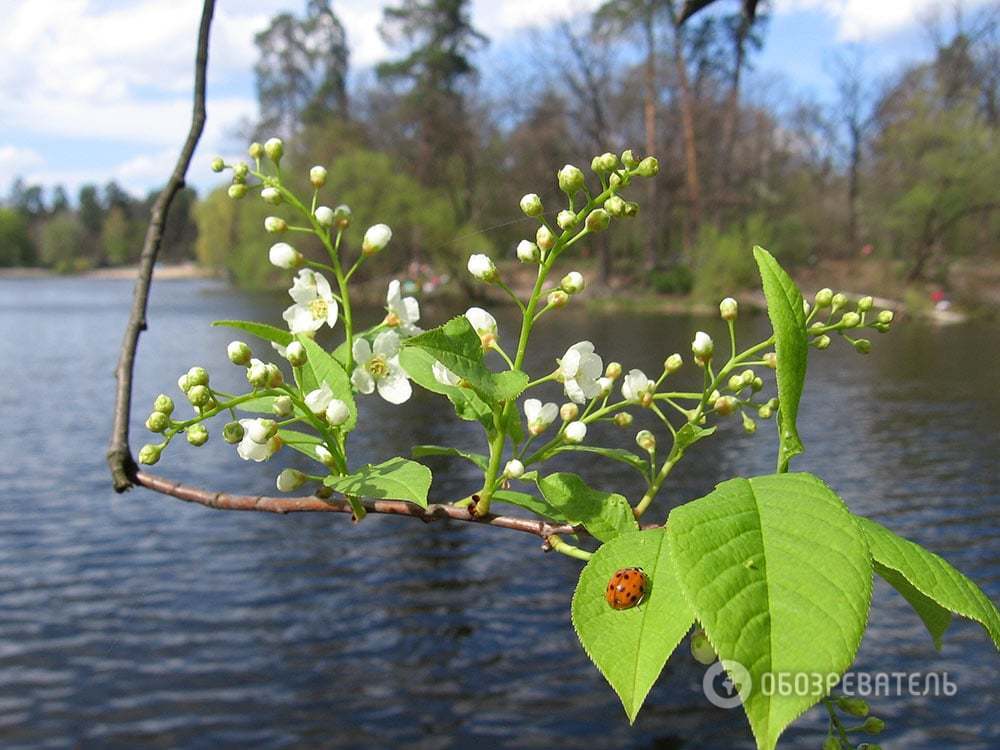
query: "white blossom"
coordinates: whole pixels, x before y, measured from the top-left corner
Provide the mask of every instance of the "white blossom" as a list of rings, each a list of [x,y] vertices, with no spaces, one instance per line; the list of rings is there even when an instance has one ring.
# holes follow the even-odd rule
[[[331,400],[325,411],[325,416],[327,421],[330,425],[335,427],[343,425],[349,419],[350,413],[347,405],[344,401],[335,398]]]
[[[550,402],[543,405],[541,401],[537,399],[526,399],[523,406],[528,425],[529,432],[533,435],[538,435],[545,431],[551,423],[555,421],[559,414],[559,407],[554,403]]]
[[[567,441],[573,443],[580,443],[585,439],[587,431],[587,425],[583,422],[579,421],[569,422],[564,431],[564,436]]]
[[[390,227],[384,223],[380,223],[372,226],[367,229],[363,237],[362,246],[362,252],[367,255],[371,255],[380,251],[388,244],[392,236],[392,232]]]
[[[469,259],[467,266],[470,273],[476,278],[482,281],[490,282],[496,279],[497,273],[495,265],[492,259],[488,256],[484,254],[472,254]]]
[[[283,317],[292,333],[306,333],[315,332],[325,323],[332,328],[337,322],[339,309],[328,280],[324,276],[309,269],[301,269],[297,275],[289,294],[296,303],[284,310]]]
[[[461,378],[450,370],[439,361],[435,360],[432,366],[432,373],[436,381],[442,385],[451,386],[457,386],[461,383]]]
[[[305,396],[304,400],[306,405],[313,414],[320,416],[324,414],[327,408],[333,399],[333,393],[329,385],[324,381],[320,388],[311,391]]]
[[[281,446],[281,441],[275,433],[275,423],[271,420],[259,419],[243,419],[239,421],[244,430],[244,435],[237,447],[237,453],[242,459],[260,462],[268,460]]]
[[[559,377],[563,382],[566,395],[570,400],[578,404],[582,404],[598,395],[602,389],[596,380],[603,375],[603,362],[600,356],[594,352],[594,345],[588,341],[583,341],[571,346],[559,361]]]
[[[307,478],[302,472],[295,469],[284,469],[278,475],[276,481],[276,486],[279,491],[284,492],[292,492],[303,484]]]
[[[409,337],[421,333],[422,329],[416,325],[420,318],[419,302],[413,297],[402,297],[401,285],[398,280],[394,280],[389,283],[386,300],[386,307],[388,314],[386,320],[387,325],[395,327],[402,337]]]
[[[378,335],[371,346],[366,339],[360,338],[356,339],[353,346],[353,355],[357,365],[351,377],[354,387],[363,394],[370,394],[377,388],[379,395],[389,403],[400,404],[408,400],[412,393],[412,387],[404,371],[399,363],[400,337],[393,331],[385,331]]]
[[[711,359],[714,349],[714,345],[710,336],[706,332],[698,331],[692,343],[692,351],[698,361],[705,362]]]
[[[640,369],[632,369],[625,376],[622,383],[622,395],[628,401],[633,402],[637,402],[641,401],[644,395],[651,390],[654,384]]]
[[[465,312],[465,316],[479,336],[484,349],[490,349],[496,341],[498,330],[497,320],[490,313],[483,309],[478,307],[472,307]]]
[[[269,260],[272,265],[286,270],[290,270],[302,265],[303,257],[300,252],[289,244],[284,242],[280,242],[271,246],[269,253]]]
[[[523,463],[517,459],[512,459],[505,464],[504,476],[514,479],[520,478],[524,474],[525,468]]]

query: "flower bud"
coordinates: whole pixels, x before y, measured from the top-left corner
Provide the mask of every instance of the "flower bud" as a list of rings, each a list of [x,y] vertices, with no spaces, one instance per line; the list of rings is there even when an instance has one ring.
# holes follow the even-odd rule
[[[718,415],[723,417],[728,416],[736,410],[738,403],[736,399],[732,396],[721,396],[715,400],[714,405],[715,410]]]
[[[885,728],[885,722],[877,717],[869,716],[862,725],[863,731],[869,734],[880,734]]]
[[[238,161],[233,167],[233,181],[236,183],[244,183],[249,171],[249,166],[244,161]]]
[[[293,415],[293,404],[292,399],[288,396],[280,396],[275,398],[272,407],[272,413],[277,417],[283,419]]]
[[[247,193],[247,185],[240,183],[236,183],[229,186],[227,193],[230,198],[238,200],[243,198]]]
[[[873,297],[869,296],[864,296],[858,301],[857,308],[859,312],[867,312],[871,310],[873,306],[874,302]]]
[[[138,456],[138,461],[143,464],[148,465],[156,464],[159,460],[163,449],[163,445],[147,444],[140,449]]]
[[[306,475],[302,472],[296,469],[286,468],[279,473],[276,479],[276,486],[279,491],[284,492],[291,492],[297,489],[304,484],[307,479]]]
[[[605,369],[605,376],[613,380],[615,380],[621,376],[623,369],[621,364],[617,361],[613,361],[608,363]]]
[[[736,392],[740,391],[745,386],[741,377],[737,375],[732,375],[729,379],[727,383],[727,389],[731,391]]]
[[[191,386],[202,385],[208,385],[209,381],[209,374],[203,367],[195,366],[190,368],[187,373],[189,385]]]
[[[267,386],[269,375],[267,365],[263,362],[254,358],[247,369],[247,381],[255,388]]]
[[[831,344],[831,340],[829,335],[823,334],[813,339],[811,343],[816,349],[820,350],[824,350],[828,348]]]
[[[541,225],[536,232],[536,245],[542,250],[547,251],[553,248],[556,242],[556,237],[546,225]]]
[[[592,210],[586,218],[585,226],[588,231],[593,232],[598,232],[608,228],[610,221],[610,214],[602,208]]]
[[[516,253],[519,260],[524,263],[537,263],[540,258],[540,249],[535,243],[528,240],[521,240],[517,246]]]
[[[332,454],[326,446],[322,445],[316,445],[314,449],[316,456],[320,462],[329,468],[333,468],[335,465],[335,460]]]
[[[276,388],[283,384],[283,375],[279,367],[273,363],[269,363],[266,365],[267,375],[267,385],[271,388]]]
[[[277,434],[278,426],[274,420],[260,418],[258,419],[246,420],[247,425],[246,429],[248,437],[254,442],[262,445],[267,443],[273,437]]]
[[[547,297],[547,303],[550,307],[557,308],[565,306],[567,304],[569,297],[567,293],[560,288],[549,293]]]
[[[652,432],[644,429],[639,431],[636,435],[635,439],[638,446],[649,453],[654,453],[656,446],[656,439]]]
[[[331,426],[338,427],[342,425],[348,421],[350,414],[347,404],[343,401],[335,398],[331,400],[325,411],[325,416],[327,421]]]
[[[225,167],[225,163],[221,156],[217,156],[213,158],[210,165],[213,172],[218,173],[222,172]]]
[[[333,226],[334,220],[334,210],[327,206],[318,206],[314,212],[314,216],[317,222],[324,228],[329,228]]]
[[[652,177],[658,174],[659,169],[658,160],[654,157],[648,156],[641,160],[641,161],[636,169],[637,174],[642,177]]]
[[[762,378],[758,376],[755,376],[750,384],[753,392],[757,392],[761,390],[764,386],[764,382]]]
[[[862,354],[866,354],[870,353],[872,345],[870,340],[866,339],[859,339],[855,341],[854,340],[853,345],[857,352]]]
[[[680,369],[683,364],[683,359],[679,353],[674,353],[667,357],[664,363],[664,369],[668,374],[672,374]]]
[[[557,176],[559,186],[561,190],[569,196],[573,195],[584,187],[584,176],[582,171],[575,166],[567,164],[558,171]]]
[[[571,271],[562,278],[561,283],[561,289],[571,295],[581,292],[585,287],[585,281],[582,275],[576,271]]]
[[[760,406],[757,413],[759,417],[766,420],[771,418],[773,415],[773,410],[771,406],[767,404]]]
[[[264,228],[269,233],[282,233],[288,230],[287,222],[283,218],[275,216],[267,216],[264,221]]]
[[[711,360],[714,349],[714,344],[710,336],[706,332],[698,331],[692,343],[692,351],[697,362],[704,364]]]
[[[624,218],[634,218],[638,214],[639,210],[639,206],[637,203],[629,201],[630,202],[626,202],[625,207],[623,214]]]
[[[530,217],[537,217],[543,213],[543,206],[540,197],[534,193],[529,193],[522,197],[519,204],[521,209],[524,214]]]
[[[230,361],[235,365],[247,365],[250,361],[252,356],[252,352],[249,346],[244,342],[236,340],[231,342],[227,346],[227,355]]]
[[[281,139],[274,137],[267,140],[264,144],[264,152],[270,160],[277,164],[283,156],[283,143]]]
[[[587,431],[587,425],[579,421],[572,421],[566,427],[564,433],[565,440],[570,443],[579,444],[585,439]]]
[[[327,170],[322,166],[317,165],[312,167],[309,172],[309,180],[313,187],[317,189],[323,187],[327,179]]]
[[[148,430],[154,433],[161,433],[169,426],[170,420],[167,414],[159,411],[153,411],[146,420],[145,425]]]
[[[618,412],[613,418],[613,422],[617,427],[626,428],[632,424],[633,420],[632,415],[626,412]]]
[[[279,190],[273,187],[266,187],[261,190],[260,196],[262,200],[270,205],[276,206],[281,204],[282,200],[282,196]]]
[[[692,634],[690,640],[690,645],[691,653],[694,659],[701,664],[705,665],[709,665],[715,662],[718,657],[707,636],[702,628],[697,628]]]
[[[367,229],[364,235],[362,243],[362,253],[367,256],[372,255],[384,249],[392,238],[392,232],[390,227],[383,223],[379,223],[372,226]]]
[[[290,364],[296,367],[301,367],[307,362],[307,354],[304,345],[298,341],[293,341],[286,347],[285,356]]]
[[[576,225],[578,220],[575,212],[565,209],[558,212],[556,220],[557,225],[562,229],[566,230]]]
[[[165,394],[159,394],[154,401],[152,410],[161,412],[168,416],[174,411],[174,403],[172,399]]]
[[[185,393],[190,389],[191,385],[188,374],[186,373],[178,378],[177,384],[180,390]]]
[[[249,145],[248,152],[249,156],[254,159],[260,159],[264,154],[264,149],[263,145],[258,142],[254,142]]]
[[[834,313],[845,306],[849,302],[845,294],[837,292],[839,293],[834,294],[831,300],[831,304],[832,312]]]
[[[890,324],[893,321],[894,315],[893,311],[889,310],[883,310],[878,313],[877,318],[878,323],[886,325]]]
[[[287,270],[295,269],[301,266],[304,259],[301,253],[289,244],[284,242],[273,244],[269,251],[269,260],[271,264],[279,268]]]
[[[742,420],[742,424],[744,431],[748,434],[753,434],[756,432],[757,426],[755,422],[748,416],[744,413],[741,413]]]
[[[634,156],[632,149],[627,149],[621,153],[621,161],[624,166],[629,169],[634,168],[638,164],[638,160]]]
[[[613,195],[604,202],[604,208],[611,216],[616,217],[622,216],[625,212],[626,206],[626,202],[619,195]]]
[[[733,321],[737,318],[738,312],[738,304],[736,300],[730,296],[721,301],[719,308],[722,319],[726,321]]]
[[[504,476],[513,479],[518,479],[524,474],[525,468],[522,462],[517,459],[512,459],[506,463],[504,470]]]
[[[468,271],[477,279],[489,283],[496,281],[498,277],[496,266],[490,257],[484,254],[472,254],[469,259],[467,265]]]
[[[857,327],[860,323],[860,315],[855,312],[847,312],[842,316],[841,321],[842,325],[849,328]]]
[[[350,226],[352,215],[350,207],[345,204],[341,204],[334,208],[334,224],[337,229],[344,230]]]
[[[237,421],[230,421],[223,428],[222,434],[225,441],[230,444],[235,444],[240,442],[244,438],[245,431],[242,425]]]
[[[186,436],[188,443],[196,447],[199,447],[205,444],[209,438],[209,433],[207,429],[204,425],[199,423],[187,428],[186,432]]]
[[[869,705],[863,700],[859,698],[842,696],[837,698],[836,702],[838,707],[843,711],[848,714],[855,717],[862,718],[867,716],[870,710]]]
[[[617,155],[605,151],[602,155],[594,157],[591,165],[593,170],[598,173],[606,173],[612,171],[617,166],[618,162]]]
[[[828,288],[823,288],[816,293],[814,300],[817,308],[821,309],[828,307],[832,304],[833,294],[832,290]]]
[[[762,358],[766,366],[770,369],[775,370],[777,367],[777,356],[775,352],[766,352]]]
[[[561,419],[565,422],[570,422],[576,419],[579,414],[579,408],[576,403],[569,402],[562,405],[559,412]]]
[[[191,404],[195,406],[206,406],[212,398],[211,393],[207,386],[199,385],[190,387],[186,394]]]

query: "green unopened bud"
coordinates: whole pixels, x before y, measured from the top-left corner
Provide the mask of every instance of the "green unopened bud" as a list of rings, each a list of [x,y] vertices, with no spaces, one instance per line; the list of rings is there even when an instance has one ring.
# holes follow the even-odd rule
[[[570,295],[580,293],[585,287],[585,279],[578,271],[571,271],[564,276],[561,281],[561,289]]]
[[[268,363],[266,366],[267,374],[267,385],[271,388],[276,388],[282,385],[284,381],[282,372],[276,364],[272,363]]]
[[[822,746],[822,750],[843,750],[843,747],[840,742],[838,738],[832,737],[827,737]]]
[[[814,338],[811,342],[812,346],[819,350],[824,350],[828,348],[831,343],[831,339],[829,335],[824,334]]]
[[[174,403],[172,399],[165,394],[159,394],[155,399],[153,405],[153,410],[161,412],[168,416],[174,411]]]
[[[750,383],[752,391],[756,392],[761,390],[764,386],[764,382],[762,378],[756,375]]]
[[[230,198],[238,200],[244,198],[247,193],[247,185],[240,183],[236,183],[229,186],[227,193]]]
[[[630,169],[634,168],[638,164],[638,160],[634,156],[632,149],[627,149],[621,153],[621,161],[624,166]]]
[[[867,312],[871,310],[874,304],[874,300],[872,296],[864,296],[858,301],[857,308],[859,312]]]
[[[285,355],[290,364],[296,367],[301,367],[307,362],[307,354],[304,345],[298,341],[292,341],[286,348]]]
[[[738,401],[733,396],[719,396],[714,403],[715,410],[718,415],[724,417],[733,413],[736,409],[738,405]]]
[[[878,323],[886,325],[890,324],[893,321],[894,315],[893,311],[889,310],[883,310],[878,313],[877,318]]]
[[[542,250],[547,251],[553,248],[556,242],[556,237],[546,225],[541,225],[536,232],[536,245]]]
[[[613,422],[617,427],[626,428],[632,424],[633,418],[631,414],[626,412],[618,412],[613,418]]]
[[[205,444],[209,438],[209,433],[207,429],[204,425],[199,423],[187,428],[186,432],[186,436],[188,443],[196,447],[199,447]]]
[[[557,174],[558,183],[561,190],[568,195],[572,196],[584,187],[584,174],[578,167],[567,164],[559,170]]]
[[[177,384],[180,390],[185,393],[189,390],[192,384],[191,385],[187,372],[178,378]]]
[[[626,202],[625,208],[623,214],[624,218],[634,218],[638,214],[639,210],[639,204],[629,201],[631,202]]]
[[[251,386],[257,388],[267,386],[269,375],[267,365],[263,362],[259,360],[253,360],[247,370],[246,377]]]
[[[334,208],[334,226],[340,230],[345,230],[350,226],[352,215],[351,209],[345,204],[340,204]]]
[[[148,430],[154,433],[161,433],[169,426],[170,422],[168,415],[160,411],[153,411],[146,420],[145,425]]]
[[[675,353],[668,356],[664,362],[664,369],[668,374],[672,374],[680,369],[683,364],[683,358],[679,353]]]
[[[871,341],[867,339],[859,339],[855,341],[854,340],[853,345],[856,351],[862,354],[866,354],[870,353],[872,346]]]
[[[517,246],[516,253],[518,260],[524,263],[535,263],[539,262],[541,253],[537,244],[528,240],[521,240]]]
[[[837,698],[836,702],[838,707],[843,711],[849,715],[861,718],[865,717],[869,714],[870,708],[868,704],[863,699],[852,697],[842,696]]]
[[[270,160],[276,164],[280,161],[283,155],[283,141],[279,138],[274,137],[267,140],[264,144],[264,153]]]
[[[208,405],[212,398],[211,393],[207,386],[199,385],[194,385],[187,392],[187,397],[191,404],[198,407],[202,407]]]
[[[560,407],[560,417],[565,422],[569,422],[575,420],[579,414],[579,408],[575,403],[567,402]]]
[[[654,453],[656,446],[656,439],[652,432],[648,430],[641,430],[636,434],[635,441],[638,446],[649,453]]]
[[[727,383],[727,389],[731,391],[736,392],[740,391],[744,387],[744,383],[741,377],[737,375],[732,375],[729,379]]]
[[[816,293],[814,300],[816,307],[821,309],[829,306],[832,304],[833,294],[832,290],[828,288],[823,288]]]
[[[756,423],[754,420],[744,413],[741,413],[742,421],[742,426],[744,430],[747,434],[755,434],[757,427]]]
[[[279,491],[284,492],[292,492],[304,484],[307,479],[306,475],[302,472],[298,470],[289,468],[281,471],[276,479],[276,486]]]
[[[236,340],[229,343],[227,347],[227,355],[230,361],[236,365],[247,365],[250,361],[252,357],[252,352],[250,347],[245,342]]]
[[[209,381],[209,374],[203,367],[195,366],[190,368],[187,374],[190,386],[203,385],[208,385]]]
[[[860,323],[860,315],[855,312],[847,312],[842,316],[841,321],[842,325],[848,328],[857,327]]]
[[[293,402],[289,396],[280,396],[275,398],[272,407],[272,413],[277,417],[282,419],[291,416],[293,412]]]
[[[610,223],[610,216],[608,212],[599,208],[590,212],[586,218],[585,225],[586,229],[591,232],[599,232],[607,228]]]
[[[869,716],[862,725],[864,731],[869,734],[880,734],[885,728],[885,722],[877,717]]]
[[[547,304],[552,307],[557,308],[565,306],[568,302],[569,296],[566,292],[561,289],[557,289],[549,293],[547,297]]]
[[[626,207],[626,202],[619,196],[613,195],[604,202],[604,208],[611,216],[616,217],[621,216],[624,214]]]
[[[713,663],[717,660],[717,655],[708,638],[703,629],[697,628],[692,634],[690,640],[690,648],[692,656],[699,663],[705,665],[709,665]]]
[[[264,149],[263,145],[258,142],[254,142],[250,144],[248,149],[248,153],[250,157],[256,160],[262,158],[264,155]]]
[[[613,380],[615,380],[621,376],[623,368],[621,364],[617,361],[613,361],[608,363],[605,369],[605,376]]]
[[[222,432],[223,438],[227,443],[234,444],[238,443],[243,439],[245,431],[242,425],[237,421],[231,421],[224,426]]]
[[[529,193],[522,197],[519,204],[521,209],[524,214],[530,217],[537,217],[543,213],[543,206],[540,197],[534,193]]]
[[[248,175],[249,173],[249,166],[246,162],[238,161],[233,168],[233,176],[234,182],[243,183]]]
[[[212,159],[210,166],[212,171],[216,173],[222,172],[225,167],[225,163],[222,157],[217,156]]]
[[[576,212],[564,209],[559,211],[556,218],[556,222],[560,229],[566,230],[576,225],[577,223],[577,217]]]
[[[777,366],[777,356],[775,352],[768,352],[763,355],[762,359],[767,367],[772,370],[776,370]]]
[[[326,182],[328,174],[326,168],[318,165],[312,167],[309,172],[309,180],[313,187],[317,189],[323,187]]]
[[[659,169],[658,160],[654,157],[647,155],[639,164],[636,170],[637,174],[642,177],[652,177],[658,174]]]
[[[849,302],[845,294],[837,292],[839,293],[834,294],[831,301],[832,312],[835,313],[840,309],[844,307]]]
[[[163,447],[162,445],[152,444],[145,444],[140,450],[138,456],[139,462],[146,465],[152,465],[158,462],[162,453]]]
[[[264,228],[269,233],[282,233],[286,231],[288,227],[287,223],[283,218],[275,216],[267,216],[264,221]]]
[[[720,314],[723,320],[732,321],[736,319],[738,314],[738,303],[733,297],[726,297],[720,304]]]
[[[266,187],[262,189],[260,194],[261,198],[264,202],[275,206],[281,204],[282,200],[282,196],[279,190],[273,187]]]
[[[760,418],[765,420],[770,419],[773,415],[773,409],[769,405],[765,404],[759,408],[757,413]]]

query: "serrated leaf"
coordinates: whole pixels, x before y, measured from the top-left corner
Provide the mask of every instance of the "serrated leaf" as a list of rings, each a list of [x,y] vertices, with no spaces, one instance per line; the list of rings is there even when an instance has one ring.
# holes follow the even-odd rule
[[[752,250],[761,274],[768,313],[774,333],[777,362],[776,376],[779,404],[778,416],[779,444],[778,472],[786,472],[790,459],[804,450],[797,428],[797,414],[804,386],[808,357],[808,337],[806,329],[802,294],[794,282],[769,252],[758,246]]]
[[[300,376],[300,386],[305,394],[319,387],[324,382],[329,385],[334,397],[346,403],[349,413],[348,420],[339,428],[347,432],[353,430],[357,422],[357,409],[349,376],[342,365],[313,340],[301,335],[299,339],[304,346],[307,356],[306,364],[297,369]]]
[[[977,622],[983,626],[997,648],[1000,649],[1000,611],[977,585],[941,557],[917,544],[896,534],[883,526],[869,519],[858,516],[857,520],[867,540],[874,560],[880,565],[896,572],[921,594],[948,611]],[[940,635],[935,636],[935,631],[929,623],[928,628],[937,643]],[[918,611],[922,618],[927,612]]]
[[[473,463],[484,471],[488,469],[488,457],[482,454],[466,451],[451,447],[432,445],[416,445],[411,450],[411,454],[414,458],[418,458],[428,456],[439,456],[460,457]]]
[[[783,676],[842,674],[852,663],[866,626],[872,587],[872,564],[864,534],[838,496],[819,479],[809,474],[782,474],[722,482],[711,494],[673,509],[667,524],[670,547],[681,585],[720,659],[737,662],[748,670],[752,683],[743,705],[760,750],[773,750],[783,729],[825,695],[821,680],[806,679],[808,691],[785,695],[779,690],[763,690],[772,675],[775,686]]]
[[[559,523],[567,523],[565,516],[544,500],[527,493],[517,491],[500,489],[495,491],[492,498],[494,502],[498,501],[514,505],[523,508],[552,521]]]
[[[233,320],[221,320],[212,322],[212,326],[230,327],[242,330],[262,339],[276,343],[282,346],[287,346],[294,338],[292,333],[287,330],[266,324],[247,321]]]
[[[400,353],[400,363],[411,379],[426,390],[447,396],[454,406],[457,414],[461,419],[480,422],[488,432],[492,432],[494,428],[492,412],[487,404],[471,389],[442,384],[434,377],[432,368],[435,360],[433,355],[423,349],[404,347]]]
[[[363,499],[392,499],[408,501],[427,508],[427,497],[432,479],[431,471],[421,464],[401,458],[394,458],[380,464],[367,466],[347,476],[329,476],[323,481],[327,486],[345,495]]]
[[[715,433],[717,427],[715,426],[704,428],[689,422],[685,424],[678,430],[676,440],[677,449],[682,453],[692,445],[700,440],[710,436]]]
[[[599,455],[627,465],[639,472],[647,480],[649,476],[649,465],[648,461],[628,450],[594,446],[576,445],[564,445],[557,448],[553,453],[576,452],[585,452]]]
[[[901,574],[876,562],[874,566],[875,571],[900,594],[911,606],[923,622],[932,638],[935,648],[940,651],[942,644],[942,638],[952,620],[952,614],[932,599],[924,595],[917,589]]]
[[[545,500],[566,518],[569,523],[582,525],[592,536],[605,543],[628,531],[638,530],[638,524],[631,507],[622,495],[598,490],[590,487],[576,474],[561,472],[548,475],[537,480],[537,485]]]
[[[668,658],[693,624],[695,616],[679,584],[664,528],[622,534],[597,550],[582,571],[572,601],[572,621],[583,648],[619,696],[630,722],[634,722],[645,698],[661,672]],[[613,610],[605,601],[605,590],[613,574],[624,567],[642,567],[650,582],[650,591],[638,606],[623,610]]]
[[[324,443],[323,439],[315,435],[298,431],[283,428],[278,430],[278,436],[284,445],[303,454],[312,459],[319,461],[319,458],[316,453],[316,447]]]

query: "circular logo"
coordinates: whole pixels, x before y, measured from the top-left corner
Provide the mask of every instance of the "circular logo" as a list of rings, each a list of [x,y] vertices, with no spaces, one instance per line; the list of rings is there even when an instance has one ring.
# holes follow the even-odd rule
[[[752,680],[749,672],[743,665],[736,661],[724,660],[713,663],[705,673],[703,680],[703,690],[706,697],[713,705],[725,709],[731,709],[740,706],[750,696],[752,689]]]

